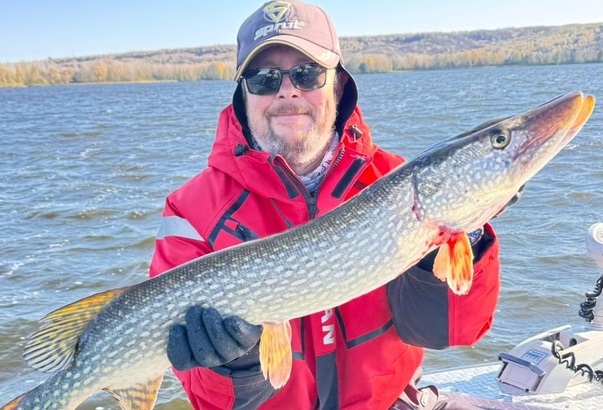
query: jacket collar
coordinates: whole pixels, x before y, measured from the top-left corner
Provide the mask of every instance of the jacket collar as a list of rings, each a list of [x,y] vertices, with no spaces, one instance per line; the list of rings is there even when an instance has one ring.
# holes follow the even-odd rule
[[[288,194],[274,168],[274,162],[279,161],[268,153],[251,149],[247,140],[244,135],[243,128],[237,117],[233,105],[229,105],[220,113],[216,134],[216,138],[209,157],[208,165],[227,174],[236,180],[249,191],[261,192],[262,195],[272,198],[277,198]],[[339,150],[344,145],[347,154],[372,157],[377,148],[372,141],[369,128],[364,121],[359,107],[355,107],[347,122],[342,128]]]

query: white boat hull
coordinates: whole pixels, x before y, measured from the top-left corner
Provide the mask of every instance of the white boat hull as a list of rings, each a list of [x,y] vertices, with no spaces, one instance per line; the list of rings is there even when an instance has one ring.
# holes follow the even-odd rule
[[[497,376],[501,368],[500,362],[474,366],[459,368],[433,373],[426,373],[419,382],[419,388],[428,385],[435,385],[443,396],[454,398],[482,409],[527,410],[558,410],[562,409],[581,410],[594,410],[603,409],[603,384],[597,383],[583,383],[569,387],[561,393],[551,394],[514,396],[502,393],[497,382]]]

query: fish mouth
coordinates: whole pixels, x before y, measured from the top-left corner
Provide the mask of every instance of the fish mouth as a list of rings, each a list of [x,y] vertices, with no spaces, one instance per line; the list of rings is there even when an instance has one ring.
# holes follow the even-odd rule
[[[594,109],[596,99],[591,95],[584,95],[580,90],[560,96],[541,105],[535,109],[520,117],[521,127],[525,128],[527,135],[526,139],[517,150],[516,157],[523,156],[532,158],[543,165],[554,156],[578,134],[590,117]],[[544,151],[548,151],[545,155]]]
[[[566,134],[566,139],[569,136],[568,142],[578,133],[588,120],[592,114],[594,110],[595,102],[595,98],[591,95],[587,95],[583,97],[583,102],[581,106],[581,109],[578,115],[575,119],[572,125]]]

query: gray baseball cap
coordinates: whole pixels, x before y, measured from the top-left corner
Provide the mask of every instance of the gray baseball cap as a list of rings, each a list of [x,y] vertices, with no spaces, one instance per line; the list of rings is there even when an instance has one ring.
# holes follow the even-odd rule
[[[340,71],[345,72],[347,79],[341,99],[338,105],[336,124],[337,131],[342,134],[345,123],[352,113],[357,103],[358,97],[358,90],[355,80],[343,65],[343,59],[334,25],[328,16],[320,7],[294,0],[288,1],[273,1],[267,2],[249,16],[240,27],[237,37],[237,64],[235,78],[238,84],[233,96],[233,104],[237,117],[242,125],[247,138],[249,133],[243,96],[242,84],[239,80],[253,58],[267,46],[277,44],[289,46],[304,54],[317,63],[327,68],[336,68]]]
[[[343,61],[338,39],[334,26],[327,14],[320,7],[292,0],[290,1],[271,1],[266,3],[248,17],[240,27],[237,38],[237,65],[235,80],[239,78],[250,62],[261,50],[270,45],[279,44],[289,46],[301,52],[317,63],[327,68],[334,68]]]

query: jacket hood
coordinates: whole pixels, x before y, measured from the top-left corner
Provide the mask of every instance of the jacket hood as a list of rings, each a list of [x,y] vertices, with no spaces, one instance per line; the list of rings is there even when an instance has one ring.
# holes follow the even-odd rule
[[[237,117],[233,105],[229,105],[220,114],[214,143],[208,161],[208,166],[223,172],[236,180],[249,191],[261,191],[263,195],[268,194],[269,197],[277,197],[281,195],[287,195],[280,178],[275,170],[274,165],[275,158],[269,153],[252,149],[244,135],[243,127]],[[355,107],[340,133],[340,145],[346,146],[346,151],[371,158],[377,149],[371,138],[370,131],[363,118],[359,107]]]

